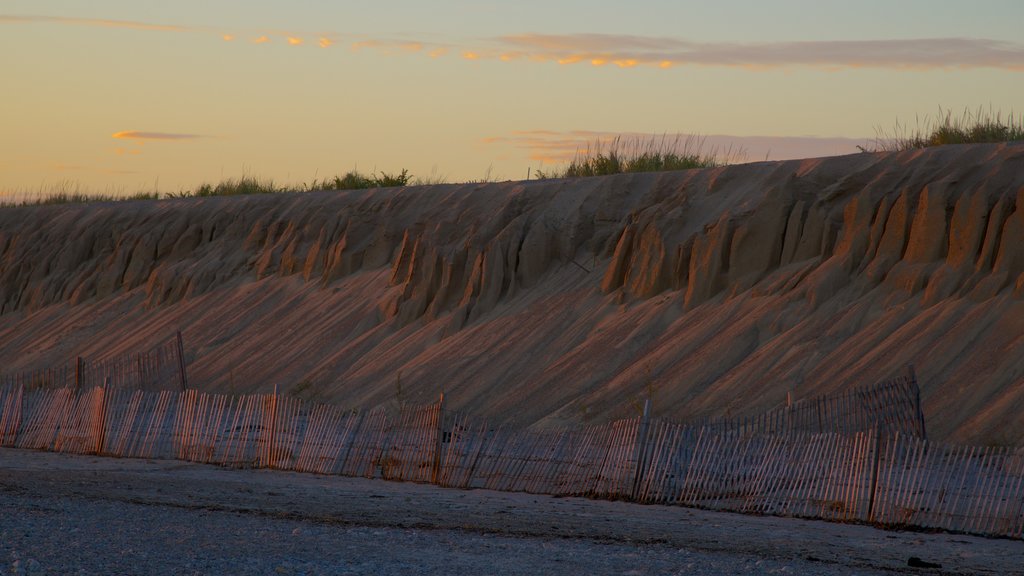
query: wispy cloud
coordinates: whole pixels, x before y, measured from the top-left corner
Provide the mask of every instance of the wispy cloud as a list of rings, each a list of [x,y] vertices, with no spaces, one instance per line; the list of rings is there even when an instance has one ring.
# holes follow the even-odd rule
[[[129,130],[116,132],[112,134],[112,138],[118,139],[139,140],[152,140],[173,141],[195,139],[205,137],[202,135],[195,134],[173,133],[142,131]]]
[[[364,50],[374,50],[384,55],[391,56],[404,53],[411,54],[425,52],[433,59],[447,54],[450,46],[434,43],[429,43],[415,40],[361,38],[352,42],[350,46],[352,51],[357,52]]]
[[[575,156],[595,147],[606,147],[619,138],[627,147],[632,143],[663,142],[669,147],[676,145],[680,150],[697,151],[707,154],[727,156],[734,159],[738,156],[748,160],[783,160],[852,153],[857,152],[857,146],[867,144],[872,139],[862,138],[800,136],[750,136],[674,134],[656,135],[641,133],[619,133],[583,130],[563,131],[541,130],[526,130],[483,139],[483,144],[508,146],[525,151],[529,159],[548,164],[561,164],[572,160]]]
[[[33,15],[0,15],[0,22],[13,23],[50,23],[113,28],[123,28],[140,30],[182,32],[191,30],[192,28],[185,26],[110,19],[100,19]]]
[[[491,57],[510,53],[529,58],[554,61],[564,64],[583,62],[597,66],[613,64],[623,67],[651,65],[667,68],[679,65],[692,65],[761,68],[772,68],[788,66],[809,66],[829,68],[858,68],[865,67],[907,69],[995,68],[1024,71],[1024,44],[1011,42],[972,38],[950,38],[749,43],[704,43],[672,38],[600,34],[571,34],[565,35],[524,34],[498,37],[495,41],[499,48]]]
[[[475,41],[425,42],[415,38],[397,39],[367,35],[353,38],[352,50],[369,49],[388,55],[403,53],[423,53],[435,58],[451,53],[470,60],[528,61],[626,68],[646,66],[668,69],[683,66],[702,66],[771,69],[785,67],[811,67],[823,69],[878,68],[909,70],[950,70],[987,68],[1021,72],[1024,68],[1024,43],[980,38],[939,38],[763,42],[759,43],[727,42],[696,42],[681,38],[612,34],[548,34],[522,33]],[[305,45],[305,38],[317,38],[316,45],[325,48],[335,44],[339,34],[328,31],[251,30],[228,33],[212,28],[125,20],[27,15],[0,15],[0,24],[22,24],[41,23],[170,32],[208,33],[229,41],[242,34],[258,45],[277,39],[291,46]]]

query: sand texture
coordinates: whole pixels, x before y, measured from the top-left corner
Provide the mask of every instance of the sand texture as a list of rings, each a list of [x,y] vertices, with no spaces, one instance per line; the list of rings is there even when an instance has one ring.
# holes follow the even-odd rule
[[[976,443],[1020,443],[1024,436],[1024,168],[1024,145],[1018,144],[946,146],[910,152],[747,164],[714,169],[563,180],[432,186],[394,189],[0,209],[0,373],[60,364],[78,355],[95,358],[144,349],[182,329],[193,385],[213,392],[281,391],[353,407],[432,402],[444,390],[449,407],[520,425],[585,424],[633,414],[648,395],[656,418],[752,414],[796,398],[844,390],[892,377],[915,364],[931,439]]]
[[[477,490],[444,489],[426,485],[262,470],[238,471],[191,463],[102,458],[0,449],[0,507],[11,514],[0,515],[0,569],[15,574],[582,574],[802,574],[1020,574],[1024,542],[962,535],[883,531],[868,526],[742,515],[683,508]],[[942,566],[941,570],[907,567],[911,556]]]

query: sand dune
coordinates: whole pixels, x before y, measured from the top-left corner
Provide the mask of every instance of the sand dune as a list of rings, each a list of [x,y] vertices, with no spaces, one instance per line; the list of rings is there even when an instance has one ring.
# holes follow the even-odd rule
[[[1020,443],[1024,435],[1024,202],[1024,144],[943,146],[919,151],[750,164],[704,170],[534,182],[450,185],[395,189],[0,209],[0,373],[45,366],[79,355],[106,356],[147,347],[182,329],[195,386],[217,391],[281,390],[353,406],[431,401],[443,390],[452,407],[523,425],[579,423],[633,415],[643,397],[653,398],[654,415],[682,419],[700,415],[753,413],[799,396],[831,392],[893,376],[914,363],[922,389],[930,437],[961,442]]]

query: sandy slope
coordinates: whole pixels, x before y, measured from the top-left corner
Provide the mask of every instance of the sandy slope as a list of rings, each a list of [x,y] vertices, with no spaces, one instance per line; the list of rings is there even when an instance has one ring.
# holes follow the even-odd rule
[[[721,513],[680,508],[474,490],[443,489],[425,485],[269,471],[240,471],[178,462],[111,459],[0,449],[0,553],[20,558],[23,570],[31,559],[45,573],[114,573],[262,573],[307,574],[370,573],[403,574],[515,574],[548,573],[587,574],[868,574],[899,572],[926,574],[1020,574],[1024,542],[957,535],[883,531],[865,526]],[[942,565],[942,571],[907,568],[911,556]]]
[[[932,437],[963,442],[1019,443],[1024,435],[1024,176],[1024,144],[949,146],[912,152],[749,164],[718,169],[567,180],[34,208],[0,209],[0,373],[48,365],[77,355],[102,356],[140,349],[183,329],[194,385],[217,391],[281,390],[353,406],[431,401],[443,390],[452,407],[525,425],[587,422],[634,414],[640,398],[652,395],[655,415],[676,418],[725,413],[740,415],[779,405],[790,391],[799,398],[881,380],[916,365]]]

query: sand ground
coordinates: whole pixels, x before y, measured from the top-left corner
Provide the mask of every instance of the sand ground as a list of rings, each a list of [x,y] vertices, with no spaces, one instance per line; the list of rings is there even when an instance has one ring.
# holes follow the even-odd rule
[[[453,490],[424,485],[263,470],[232,470],[182,462],[117,459],[0,449],[0,573],[31,574],[528,574],[719,574],[723,573],[858,574],[892,573],[993,574],[1023,573],[1024,542],[959,535],[885,531],[866,526],[712,512],[682,508],[475,490]],[[942,570],[907,568],[911,555],[943,565]]]

